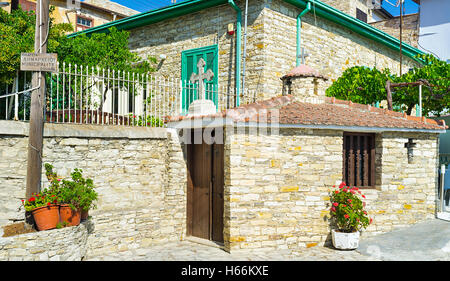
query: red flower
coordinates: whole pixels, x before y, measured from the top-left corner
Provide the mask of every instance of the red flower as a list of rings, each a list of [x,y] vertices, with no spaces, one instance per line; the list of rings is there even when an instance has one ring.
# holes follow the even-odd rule
[[[373,220],[371,217],[370,220],[369,224],[371,224]]]
[[[331,210],[333,212],[337,211],[336,210],[336,208],[335,207],[331,207],[330,211]]]
[[[346,200],[350,203],[353,201],[350,199]]]
[[[340,192],[337,190],[336,189],[335,194],[338,194]]]
[[[350,217],[348,216],[350,215],[346,214],[343,216],[347,219]]]
[[[363,198],[366,198],[365,195],[362,195]]]
[[[50,206],[52,204],[49,202],[48,201],[47,206]]]
[[[36,198],[32,197],[27,201],[32,202],[36,201],[35,200],[35,199]]]
[[[336,201],[335,203],[334,201],[333,206],[337,207],[339,205]]]
[[[343,181],[339,186],[339,188],[343,188],[345,185],[345,183]]]

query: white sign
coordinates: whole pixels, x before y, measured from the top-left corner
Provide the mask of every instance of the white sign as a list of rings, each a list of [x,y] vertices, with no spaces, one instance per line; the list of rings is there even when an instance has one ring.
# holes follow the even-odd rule
[[[21,53],[21,60],[20,71],[36,71],[53,72],[57,72],[57,53],[52,53],[48,54],[46,53],[42,54],[30,53]]]

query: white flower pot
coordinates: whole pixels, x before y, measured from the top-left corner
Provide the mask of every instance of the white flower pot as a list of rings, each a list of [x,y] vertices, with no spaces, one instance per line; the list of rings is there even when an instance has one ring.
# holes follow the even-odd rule
[[[333,229],[332,232],[332,242],[334,247],[338,249],[347,250],[352,250],[358,248],[359,244],[359,242],[360,232],[358,231],[351,233],[349,233],[339,232]]]

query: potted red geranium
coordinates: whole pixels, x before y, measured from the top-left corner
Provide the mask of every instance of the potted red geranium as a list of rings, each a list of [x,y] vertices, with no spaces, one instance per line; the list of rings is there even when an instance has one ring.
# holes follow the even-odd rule
[[[57,199],[56,195],[47,193],[33,193],[31,197],[27,200],[22,200],[22,204],[24,205],[26,211],[28,211],[32,213],[34,220],[39,231],[52,229],[55,228],[59,221],[59,207],[57,204],[58,199]]]
[[[367,215],[367,211],[364,210],[366,204],[361,200],[365,197],[357,187],[349,187],[344,184],[346,183],[341,183],[338,188],[333,189],[330,196],[331,205],[330,212],[332,221],[336,229],[332,229],[332,238],[333,246],[338,249],[356,249],[359,245],[359,241],[360,231],[372,223],[372,219]]]

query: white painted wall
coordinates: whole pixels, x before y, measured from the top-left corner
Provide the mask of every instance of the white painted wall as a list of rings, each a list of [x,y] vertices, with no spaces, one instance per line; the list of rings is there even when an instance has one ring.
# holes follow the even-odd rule
[[[436,56],[445,61],[450,60],[450,0],[421,0],[420,11],[420,22],[419,45],[419,49],[429,53],[435,54]]]

